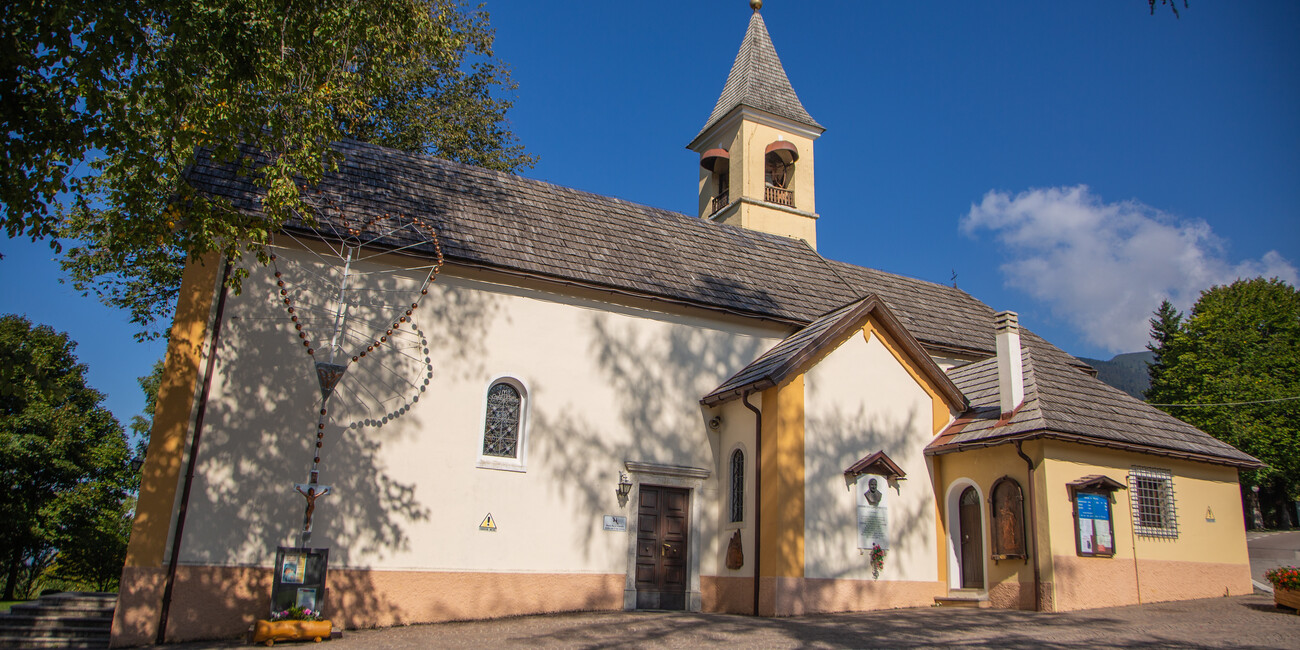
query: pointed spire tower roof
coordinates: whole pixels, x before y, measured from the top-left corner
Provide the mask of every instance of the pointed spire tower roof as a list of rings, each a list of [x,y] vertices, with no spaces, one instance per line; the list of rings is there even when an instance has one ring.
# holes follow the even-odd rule
[[[759,10],[754,8],[747,31],[721,94],[706,125],[697,136],[696,140],[740,105],[756,109],[820,131],[825,129],[809,115],[793,89],[774,47]]]

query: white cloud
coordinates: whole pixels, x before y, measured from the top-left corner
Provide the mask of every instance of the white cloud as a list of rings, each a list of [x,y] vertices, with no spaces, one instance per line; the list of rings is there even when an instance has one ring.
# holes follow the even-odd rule
[[[972,235],[985,228],[995,234],[1006,262],[1000,267],[1007,283],[1050,305],[1053,315],[1073,324],[1087,341],[1116,353],[1140,350],[1148,341],[1148,319],[1162,300],[1167,299],[1182,311],[1188,309],[1204,289],[1240,278],[1277,277],[1296,285],[1298,269],[1274,250],[1257,259],[1233,264],[1225,258],[1223,243],[1204,221],[1182,221],[1135,201],[1104,203],[1085,186],[1028,190],[1014,196],[992,190],[960,220],[963,231]]]

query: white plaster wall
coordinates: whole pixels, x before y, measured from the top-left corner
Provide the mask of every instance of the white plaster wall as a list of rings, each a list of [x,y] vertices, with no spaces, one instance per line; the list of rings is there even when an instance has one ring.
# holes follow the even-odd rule
[[[934,499],[922,448],[932,437],[932,401],[926,393],[875,335],[868,342],[861,333],[855,333],[806,374],[805,428],[805,575],[811,578],[872,579],[869,557],[857,549],[855,496],[846,482],[842,471],[866,455],[883,449],[908,475],[889,496],[888,526],[891,545],[880,580],[937,581],[937,568],[934,557],[936,528]]]
[[[703,574],[730,577],[753,577],[754,559],[756,498],[755,481],[757,450],[755,443],[755,415],[742,404],[742,399],[735,399],[709,411],[722,417],[718,435],[721,443],[717,480],[718,492],[716,517],[716,547],[712,555],[713,571],[702,567]],[[744,505],[743,522],[730,522],[731,456],[735,448],[744,452]],[[741,533],[743,564],[739,569],[727,569],[725,562],[729,541],[737,530]],[[749,396],[750,404],[762,409],[761,394],[756,393]]]
[[[443,273],[414,315],[418,336],[404,334],[353,366],[332,397],[323,450],[321,482],[336,489],[318,502],[312,545],[332,547],[331,566],[463,571],[624,573],[626,564],[627,534],[602,530],[602,514],[634,515],[632,503],[620,508],[614,491],[625,460],[708,468],[714,473],[699,493],[704,521],[692,522],[703,538],[701,572],[712,575],[720,565],[719,477],[725,481],[727,448],[716,433],[709,433],[698,399],[786,334],[775,328],[766,331],[718,318],[658,312]],[[269,565],[276,545],[293,543],[302,520],[303,501],[291,485],[306,480],[320,401],[312,361],[303,351],[276,296],[269,270],[254,269],[242,295],[229,297],[181,560],[188,563]],[[479,468],[485,390],[502,375],[520,380],[528,390],[526,472]],[[399,279],[374,276],[390,290],[412,290],[423,276],[412,272]],[[281,251],[281,267],[314,263],[305,254]],[[481,532],[477,525],[491,512],[498,532]]]

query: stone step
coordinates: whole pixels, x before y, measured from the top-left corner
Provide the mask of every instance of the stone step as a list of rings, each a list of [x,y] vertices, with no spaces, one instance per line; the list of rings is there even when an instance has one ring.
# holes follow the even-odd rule
[[[12,637],[69,639],[74,638],[93,638],[102,637],[107,639],[110,631],[109,627],[97,627],[93,628],[81,627],[55,627],[37,628],[19,625],[12,625],[0,621],[0,636]]]
[[[37,600],[30,603],[13,605],[10,609],[10,615],[27,616],[62,616],[99,617],[111,617],[114,611],[115,606],[106,606],[70,605],[66,603],[47,604]]]
[[[0,615],[0,648],[30,649],[45,648],[108,648],[112,618],[116,603],[116,595],[103,593],[67,592],[42,595],[38,600],[12,606],[8,614]]]
[[[45,606],[45,604],[15,604],[9,608],[9,616],[34,617],[38,619],[48,619],[48,617],[74,617],[74,619],[113,619],[113,607],[77,607]]]
[[[953,590],[946,596],[938,596],[934,598],[936,606],[970,608],[988,608],[991,606],[986,592],[974,590]]]
[[[80,649],[108,649],[110,640],[106,634],[103,638],[87,639],[34,638],[0,635],[0,647],[9,650],[35,650],[73,648]]]
[[[57,627],[90,628],[101,628],[106,629],[110,627],[112,619],[111,615],[101,616],[87,616],[79,614],[37,615],[19,615],[11,614],[7,616],[0,616],[0,625],[21,626],[42,629]]]
[[[81,607],[111,607],[116,605],[117,599],[116,594],[99,592],[57,592],[42,595],[36,602],[41,602],[74,608]]]

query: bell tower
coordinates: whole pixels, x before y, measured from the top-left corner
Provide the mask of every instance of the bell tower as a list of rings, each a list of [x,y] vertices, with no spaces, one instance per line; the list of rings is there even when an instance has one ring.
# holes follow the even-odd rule
[[[699,216],[703,218],[806,241],[816,249],[814,141],[825,131],[808,113],[796,95],[776,53],[761,14],[762,0],[749,0],[753,10],[748,28],[721,94],[704,128],[687,147],[700,155]]]

